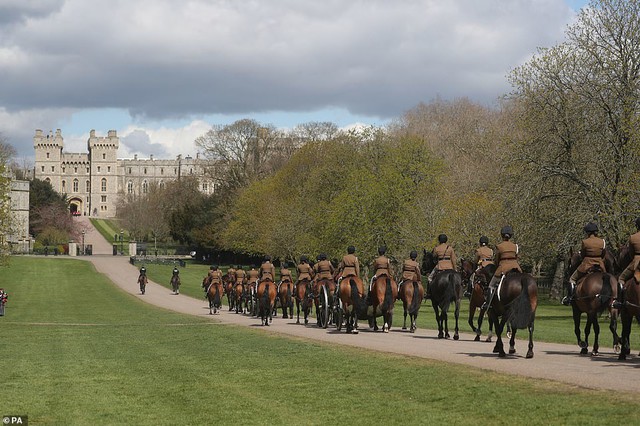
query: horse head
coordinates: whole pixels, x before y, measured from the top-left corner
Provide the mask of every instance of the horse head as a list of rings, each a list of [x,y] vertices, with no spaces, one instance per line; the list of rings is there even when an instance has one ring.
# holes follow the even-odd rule
[[[423,258],[421,264],[421,272],[424,276],[428,274],[433,270],[436,265],[433,254],[432,252],[428,252],[427,250],[423,248]]]
[[[465,284],[469,280],[471,276],[475,271],[475,265],[470,261],[463,258],[460,263],[461,263],[461,274],[462,280]]]
[[[620,270],[624,269],[630,264],[633,259],[633,257],[629,248],[628,244],[622,244],[618,249],[617,263]]]

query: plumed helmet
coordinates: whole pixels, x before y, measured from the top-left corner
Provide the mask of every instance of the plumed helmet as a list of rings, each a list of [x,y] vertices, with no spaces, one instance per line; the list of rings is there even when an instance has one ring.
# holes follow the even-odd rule
[[[417,252],[418,251],[414,250],[410,252],[410,258],[414,260],[417,258]]]
[[[480,237],[479,243],[483,245],[487,245],[489,242],[489,241],[488,237],[483,235],[483,236]]]
[[[598,227],[595,223],[591,222],[588,222],[584,227],[584,232],[587,233],[593,233],[598,232]]]
[[[504,226],[501,230],[501,235],[503,236],[507,236],[512,237],[513,235],[513,230],[511,226]]]
[[[348,254],[354,254],[356,250],[354,246],[349,246],[347,249]]]
[[[386,253],[386,248],[387,250],[386,246],[381,246],[378,248],[378,252],[381,256],[382,255]]]
[[[302,255],[300,258],[300,261],[303,262],[308,262],[308,257],[306,255]]]
[[[446,234],[440,234],[438,237],[438,242],[441,243],[446,243],[448,240],[448,238]]]
[[[640,217],[639,217],[635,220],[635,224],[636,228],[640,229]]]

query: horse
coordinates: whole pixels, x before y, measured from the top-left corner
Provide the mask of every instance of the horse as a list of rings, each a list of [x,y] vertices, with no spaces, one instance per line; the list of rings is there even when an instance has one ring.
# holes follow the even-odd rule
[[[459,340],[459,322],[460,304],[462,288],[462,277],[456,270],[443,270],[436,274],[429,286],[430,295],[438,326],[438,338],[450,338],[448,327],[448,312],[451,302],[454,302],[455,306],[454,314],[455,322],[454,340]],[[423,266],[425,271],[425,275],[430,273],[437,266],[437,261],[432,253],[423,249]]]
[[[398,298],[403,302],[404,316],[404,320],[402,330],[407,330],[406,321],[407,323],[407,314],[409,314],[410,322],[409,332],[414,333],[417,327],[416,325],[416,321],[423,297],[424,297],[424,289],[420,281],[408,279],[401,281],[398,292]]]
[[[138,282],[140,289],[141,294],[143,295],[145,294],[146,286],[148,282],[148,279],[146,275],[144,274],[140,274],[140,275],[137,282]]]
[[[510,324],[512,331],[509,343],[509,354],[515,354],[515,337],[518,329],[528,328],[529,334],[529,340],[526,358],[533,358],[533,337],[535,314],[537,307],[537,283],[531,274],[519,272],[517,269],[513,269],[503,276],[489,307],[489,317],[495,324],[497,340],[493,352],[502,357],[506,356],[502,340],[502,334],[505,324]]]
[[[224,292],[227,296],[228,303],[229,307],[229,311],[231,311],[235,308],[234,303],[234,296],[233,291],[236,279],[235,274],[231,273],[232,272],[228,272],[222,278],[223,282],[223,286]]]
[[[469,305],[469,315],[468,322],[472,329],[477,334],[473,341],[480,341],[481,331],[481,327],[487,309],[482,309],[485,299],[485,294],[487,290],[488,284],[493,276],[497,268],[495,264],[488,264],[488,265],[479,269],[475,274],[472,285],[472,292]],[[485,341],[490,343],[492,340],[493,329],[495,324],[490,316],[488,316],[489,328],[489,332]],[[478,316],[478,322],[476,327],[473,320],[477,309],[481,309]],[[507,323],[508,333],[510,332],[510,327]]]
[[[584,355],[588,353],[588,339],[592,325],[594,332],[594,341],[591,355],[596,357],[599,353],[599,339],[600,327],[598,318],[605,310],[609,311],[611,317],[609,327],[613,335],[614,351],[619,351],[620,339],[617,333],[617,322],[618,310],[611,308],[611,301],[617,297],[617,281],[614,275],[602,271],[597,266],[590,269],[586,275],[579,280],[576,286],[574,298],[571,303],[574,323],[574,331],[578,344],[581,349],[580,354]],[[577,253],[570,253],[568,269],[568,275],[572,274],[581,263],[581,256]],[[618,263],[613,261],[613,255],[607,250],[605,254],[605,264],[612,272]],[[582,313],[586,313],[587,319],[584,331],[584,342],[581,338],[581,332],[580,325]]]
[[[342,311],[345,315],[346,333],[358,334],[358,318],[367,315],[367,304],[364,295],[364,286],[362,280],[358,277],[354,275],[349,275],[342,278],[339,282],[338,296],[342,306]]]
[[[305,278],[298,281],[295,288],[295,295],[297,314],[297,319],[296,324],[300,324],[300,312],[302,307],[303,314],[304,324],[308,324],[308,317],[310,313],[312,304],[311,300],[312,296],[310,280]]]
[[[210,315],[218,312],[222,305],[223,289],[223,285],[220,281],[211,283],[211,279],[209,279],[206,295],[209,303],[209,307]]]
[[[293,318],[293,283],[288,279],[281,282],[278,288],[278,296],[279,302],[283,312],[283,319]]]
[[[170,282],[172,287],[172,290],[174,294],[179,294],[179,287],[181,283],[180,280],[179,275],[173,275]]]
[[[640,323],[640,271],[636,270],[633,277],[626,281],[624,287],[624,301],[620,312],[620,316],[622,324],[621,345],[622,347],[618,359],[621,360],[625,360],[626,356],[630,354],[630,335],[632,323],[634,318]]]
[[[259,309],[259,315],[261,319],[261,325],[268,326],[271,321],[272,323],[272,314],[275,303],[277,289],[275,283],[269,278],[265,278],[260,281],[257,288],[257,298]]]
[[[382,331],[387,333],[392,325],[394,303],[397,297],[398,291],[397,285],[394,279],[386,275],[381,275],[376,277],[371,286],[368,296],[368,304],[372,308],[369,314],[369,325],[373,327],[374,331],[378,331],[378,327],[376,318],[381,315],[383,318],[383,324]]]
[[[245,290],[245,298],[244,296],[245,304],[245,308],[248,313],[252,316],[258,316],[258,304],[256,299],[257,287],[257,283],[255,280],[247,282],[247,287]]]
[[[244,286],[241,282],[236,282],[233,291],[233,297],[235,309],[236,314],[240,313],[244,313],[243,308],[243,302],[245,290]]]

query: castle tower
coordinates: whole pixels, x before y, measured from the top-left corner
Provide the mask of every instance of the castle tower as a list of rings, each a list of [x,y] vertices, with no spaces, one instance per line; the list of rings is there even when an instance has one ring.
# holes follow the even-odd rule
[[[118,189],[117,168],[117,154],[119,146],[119,139],[115,130],[109,130],[106,137],[95,137],[95,130],[91,130],[88,142],[89,158],[91,166],[90,175],[91,193],[89,207],[90,215],[95,216],[112,217],[115,213]]]
[[[41,180],[48,180],[51,184],[54,190],[58,192],[63,192],[61,186],[61,167],[63,144],[63,138],[61,134],[61,130],[57,129],[55,135],[51,132],[47,135],[43,134],[42,130],[37,129],[33,138],[35,151],[35,170],[34,177]]]

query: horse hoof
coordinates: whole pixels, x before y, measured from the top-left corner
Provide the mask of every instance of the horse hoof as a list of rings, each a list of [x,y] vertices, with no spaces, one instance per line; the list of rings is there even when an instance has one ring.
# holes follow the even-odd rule
[[[298,320],[297,319],[296,324],[300,324],[300,321]]]
[[[533,358],[534,354],[532,350],[529,350],[526,355],[527,360],[528,359]]]
[[[446,333],[444,337],[446,338],[444,339],[450,339],[450,337],[451,337],[449,333]]]
[[[580,352],[581,355],[585,355],[589,352],[588,351],[586,347],[584,348],[582,348]]]
[[[506,353],[504,351],[500,351],[498,354],[499,357],[502,358],[506,357]]]
[[[495,346],[494,347],[492,351],[493,353],[497,353],[501,352],[498,346],[497,345]]]
[[[621,346],[619,344],[615,344],[613,350],[614,348],[614,353],[616,354],[620,354],[621,352]]]
[[[408,327],[404,326],[403,325],[402,330],[407,330],[407,328]]]
[[[509,349],[509,354],[513,354],[517,352],[516,351],[515,349]]]
[[[411,330],[410,328],[410,333],[415,333],[415,329],[413,327]]]
[[[622,353],[618,356],[618,360],[626,360],[626,355]]]
[[[356,329],[355,329],[350,332],[353,334],[359,334],[359,331]]]
[[[584,341],[580,341],[579,343],[579,347],[583,349],[586,349],[587,347],[587,343]]]
[[[478,342],[479,340],[480,342],[480,335],[476,335],[476,338],[475,336],[474,341]]]
[[[459,341],[459,336],[458,334],[454,334],[453,339],[457,341],[458,339]]]
[[[592,351],[591,355],[592,357],[596,357],[599,356],[599,352],[595,351]]]
[[[492,341],[492,337],[490,336],[488,336],[485,341],[486,342],[491,343]]]

